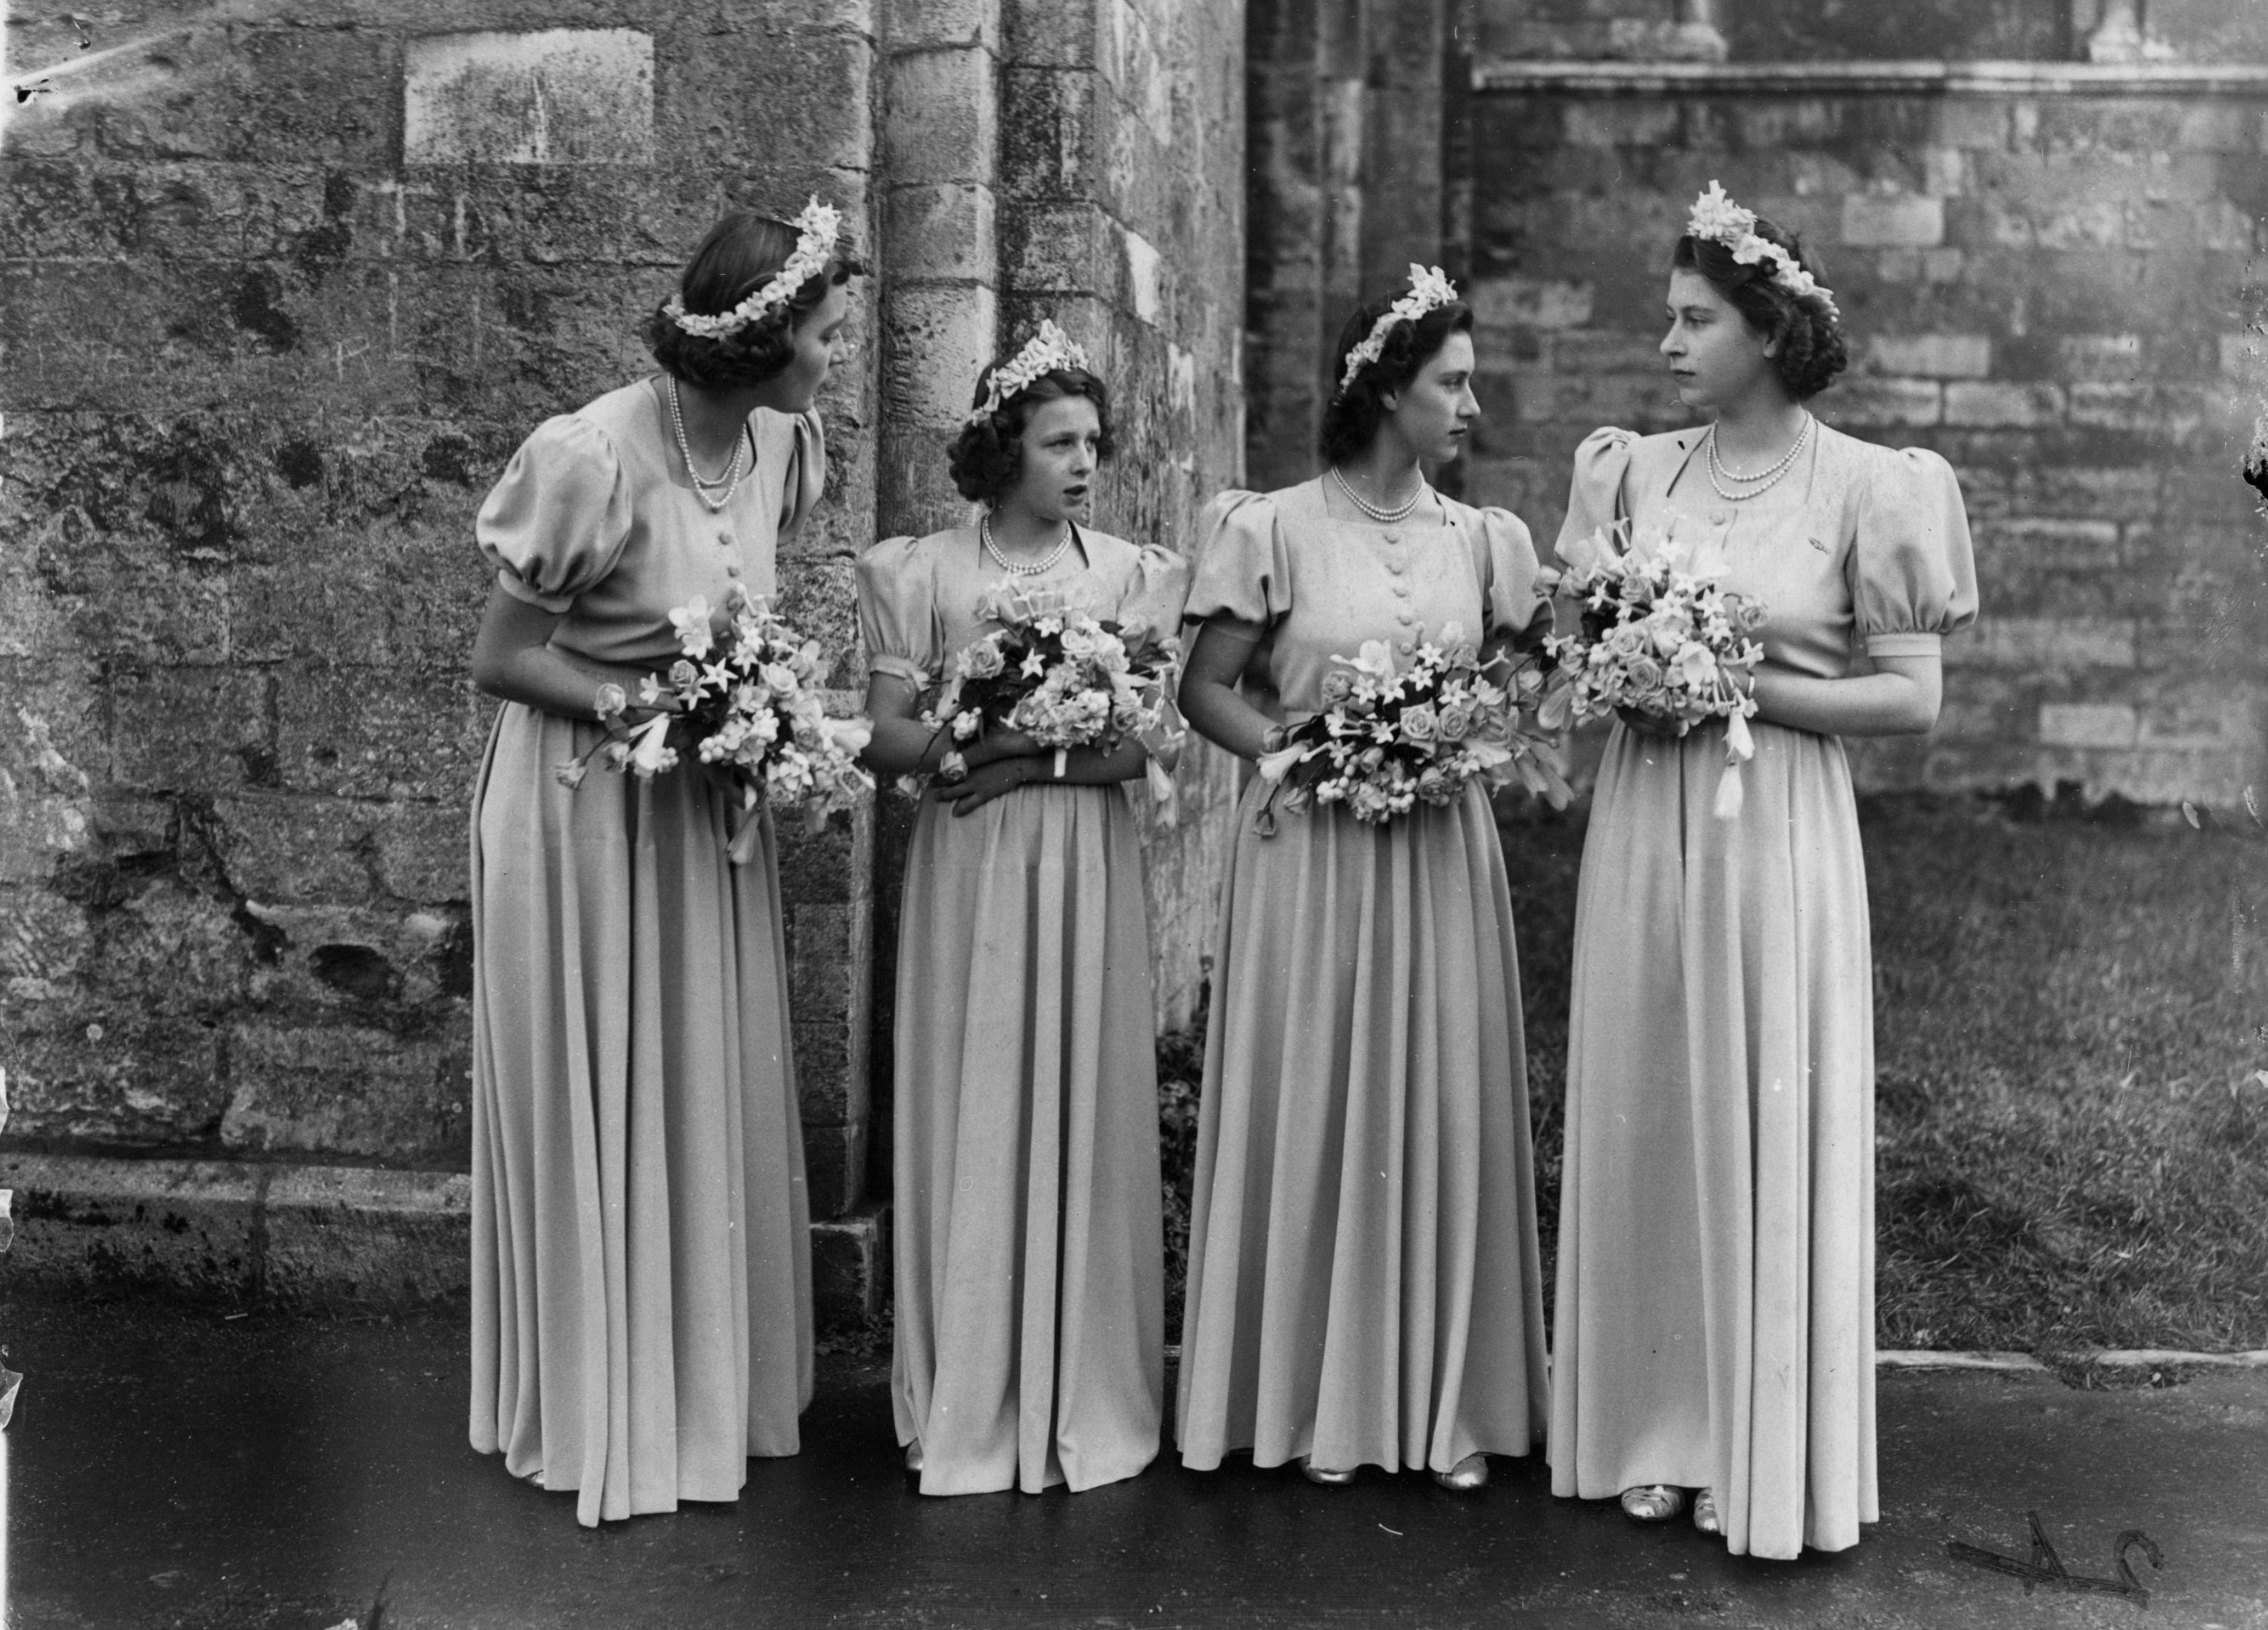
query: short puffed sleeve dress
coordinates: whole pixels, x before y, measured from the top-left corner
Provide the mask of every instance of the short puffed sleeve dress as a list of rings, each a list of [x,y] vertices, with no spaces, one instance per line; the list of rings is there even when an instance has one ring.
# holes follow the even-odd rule
[[[909,845],[901,914],[895,1017],[894,1404],[898,1440],[923,1445],[922,1493],[953,1494],[1066,1484],[1074,1493],[1138,1475],[1157,1455],[1162,1403],[1162,1231],[1150,948],[1139,829],[1128,785],[1033,783],[957,816],[945,800],[924,797]],[[878,542],[858,562],[860,619],[871,670],[908,681],[929,704],[953,655],[996,626],[979,601],[1010,586],[1101,619],[1177,633],[1188,571],[1179,556],[1086,529],[1049,572],[1011,579],[984,559],[973,529]]]
[[[733,813],[711,780],[687,767],[644,781],[595,769],[572,791],[556,772],[602,738],[599,726],[507,702],[497,715],[475,794],[471,855],[475,941],[471,1443],[549,1490],[574,1490],[584,1524],[737,1496],[749,1457],[792,1454],[811,1385],[811,1321],[805,1176],[789,1032],[776,854],[768,826],[755,858],[737,867],[726,857]],[[554,647],[600,661],[659,669],[678,655],[668,612],[699,595],[719,607],[734,582],[770,594],[777,540],[817,498],[825,469],[819,420],[758,411],[748,423],[755,465],[721,513],[711,513],[688,480],[654,380],[617,390],[536,429],[479,511],[476,541],[504,591],[560,615]]]
[[[1874,1345],[1874,1051],[1868,904],[1852,782],[1837,738],[1757,722],[1737,818],[1712,813],[1725,750],[1721,726],[1669,741],[1616,724],[1599,774],[1578,889],[1556,1302],[1551,1460],[1555,1494],[1599,1499],[1647,1483],[1712,1488],[1729,1550],[1771,1559],[1852,1546],[1877,1515]],[[1564,542],[1620,518],[1722,536],[1731,562],[1725,586],[1761,601],[1765,664],[1828,679],[1846,675],[1859,649],[1876,657],[1927,656],[1976,614],[1977,594],[1966,519],[1952,470],[1934,453],[1884,449],[1824,428],[1780,485],[1752,501],[1727,502],[1710,490],[1698,429],[1645,438],[1600,431],[1580,449]]]
[[[1267,789],[1255,778],[1241,802],[1222,899],[1201,1104],[1176,1427],[1184,1464],[1208,1470],[1241,1447],[1263,1468],[1309,1455],[1317,1467],[1450,1470],[1470,1453],[1522,1455],[1542,1436],[1547,1395],[1520,988],[1507,874],[1487,797],[1476,784],[1456,802],[1370,826],[1334,804],[1276,818],[1270,837],[1255,822]],[[1332,659],[1384,638],[1404,658],[1423,640],[1522,630],[1537,613],[1536,561],[1526,527],[1508,513],[1448,501],[1394,526],[1334,513],[1320,480],[1267,495],[1228,492],[1209,508],[1187,616],[1193,622],[1221,615],[1265,628],[1242,679],[1245,697],[1279,721],[1312,716]]]

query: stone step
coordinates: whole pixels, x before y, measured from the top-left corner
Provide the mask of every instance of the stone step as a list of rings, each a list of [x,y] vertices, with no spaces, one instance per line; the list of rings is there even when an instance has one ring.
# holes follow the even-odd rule
[[[18,1229],[7,1271],[11,1280],[71,1286],[152,1287],[200,1299],[272,1299],[301,1304],[406,1309],[462,1295],[469,1280],[471,1184],[467,1173],[357,1167],[0,1152],[0,1189],[14,1190]],[[880,1319],[887,1297],[887,1206],[873,1206],[812,1225],[814,1318],[821,1331],[844,1333]]]

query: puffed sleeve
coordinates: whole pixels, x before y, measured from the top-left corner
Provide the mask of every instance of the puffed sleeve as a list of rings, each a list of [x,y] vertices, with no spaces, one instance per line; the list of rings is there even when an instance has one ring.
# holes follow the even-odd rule
[[[1538,592],[1537,578],[1539,564],[1529,529],[1516,515],[1502,508],[1486,507],[1478,511],[1486,582],[1485,600],[1490,633],[1499,631],[1520,632],[1527,628],[1547,599]]]
[[[1638,436],[1631,431],[1608,425],[1592,432],[1579,446],[1574,456],[1568,509],[1555,546],[1555,555],[1563,556],[1566,545],[1603,527],[1610,528],[1625,513],[1621,492]]]
[[[1970,535],[1956,478],[1943,457],[1926,449],[1882,450],[1860,492],[1851,570],[1856,625],[1870,656],[1934,656],[1943,637],[1965,626],[1977,615],[1978,597]]]
[[[865,552],[857,562],[857,587],[861,633],[870,672],[903,678],[919,690],[926,690],[938,679],[945,653],[936,613],[934,587],[929,560],[915,538],[899,537],[880,541]]]
[[[1287,613],[1292,606],[1289,560],[1276,501],[1269,495],[1233,490],[1220,493],[1206,505],[1197,526],[1200,546],[1182,616],[1197,622],[1224,614],[1248,623],[1268,623]]]
[[[823,490],[826,475],[826,453],[823,426],[816,409],[811,409],[787,419],[792,439],[788,468],[782,495],[779,535],[783,539],[794,532],[818,503]]]
[[[631,527],[631,504],[615,448],[601,428],[575,414],[549,418],[524,441],[479,510],[475,525],[476,544],[496,570],[497,584],[512,596],[556,614],[565,614],[578,596],[607,576],[618,559]]]
[[[1116,608],[1116,620],[1124,628],[1138,624],[1153,634],[1177,636],[1190,586],[1190,567],[1182,557],[1160,546],[1142,545]]]

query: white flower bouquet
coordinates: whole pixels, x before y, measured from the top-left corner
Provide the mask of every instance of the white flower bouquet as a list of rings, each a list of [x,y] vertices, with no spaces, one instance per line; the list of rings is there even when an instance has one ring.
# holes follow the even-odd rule
[[[755,852],[759,808],[799,808],[809,830],[817,830],[834,810],[850,808],[874,783],[858,760],[872,733],[866,719],[828,717],[821,693],[825,666],[821,648],[774,615],[767,602],[735,586],[723,616],[714,614],[703,596],[669,614],[683,653],[663,675],[647,675],[638,687],[637,705],[665,710],[633,726],[624,719],[631,699],[620,685],[602,686],[597,711],[608,736],[557,772],[564,785],[579,786],[592,761],[645,780],[669,771],[688,755],[739,794],[740,820],[729,850],[734,863],[745,863]]]
[[[1566,569],[1558,591],[1579,610],[1576,631],[1545,641],[1555,666],[1541,712],[1543,722],[1555,727],[1630,709],[1660,719],[1680,737],[1704,722],[1725,721],[1727,760],[1713,806],[1718,818],[1736,818],[1743,803],[1739,768],[1755,751],[1747,720],[1756,713],[1752,675],[1763,649],[1750,636],[1764,616],[1756,601],[1720,586],[1727,567],[1720,545],[1678,537],[1675,528],[1638,527],[1619,521],[1561,549]]]
[[[1440,641],[1419,644],[1408,667],[1397,669],[1391,647],[1386,641],[1366,641],[1353,659],[1337,655],[1322,686],[1322,709],[1288,728],[1284,746],[1261,756],[1258,773],[1272,788],[1257,821],[1263,836],[1274,834],[1276,810],[1300,815],[1317,805],[1343,804],[1359,821],[1381,824],[1424,805],[1450,806],[1476,777],[1495,787],[1515,779],[1560,808],[1569,796],[1551,739],[1524,722],[1543,691],[1544,674],[1533,656],[1506,657],[1484,668],[1456,625],[1443,629]]]
[[[1181,665],[1177,640],[1140,623],[1098,620],[1043,592],[1007,589],[997,593],[977,607],[979,616],[999,625],[955,653],[937,703],[922,719],[958,742],[971,741],[992,727],[1020,731],[1042,748],[1062,750],[1091,745],[1111,750],[1128,736],[1141,741],[1151,756],[1146,774],[1153,796],[1170,808],[1172,775],[1185,734],[1171,691]]]

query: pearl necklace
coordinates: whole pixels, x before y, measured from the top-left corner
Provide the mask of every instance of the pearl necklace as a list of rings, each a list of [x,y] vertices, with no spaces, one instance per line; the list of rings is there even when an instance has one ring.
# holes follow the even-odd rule
[[[1335,464],[1329,472],[1335,483],[1351,503],[1373,520],[1385,524],[1395,524],[1406,520],[1415,510],[1429,489],[1422,475],[1417,486],[1408,499],[1399,505],[1391,508],[1375,505],[1366,499],[1349,483]]]
[[[1708,471],[1712,485],[1719,498],[1731,502],[1745,501],[1769,490],[1787,474],[1808,442],[1815,420],[1807,413],[1801,428],[1786,453],[1771,468],[1754,475],[1738,475],[1727,469],[1719,460],[1715,424],[1712,424],[1707,437]],[[1724,483],[1727,481],[1749,486],[1747,491],[1729,490]]]
[[[998,547],[991,535],[989,514],[979,517],[980,541],[984,550],[1002,570],[1014,577],[1037,577],[1051,570],[1064,557],[1071,543],[1075,529],[1066,521],[1064,534],[1047,556],[1036,562],[1019,562],[1009,559]]]
[[[697,497],[712,513],[720,513],[728,505],[747,471],[742,468],[741,455],[747,438],[745,425],[734,441],[732,455],[725,474],[713,480],[703,477],[696,467],[683,419],[676,380],[673,375],[667,380],[669,406],[675,439]],[[711,490],[722,488],[721,495],[713,498],[710,496]]]

